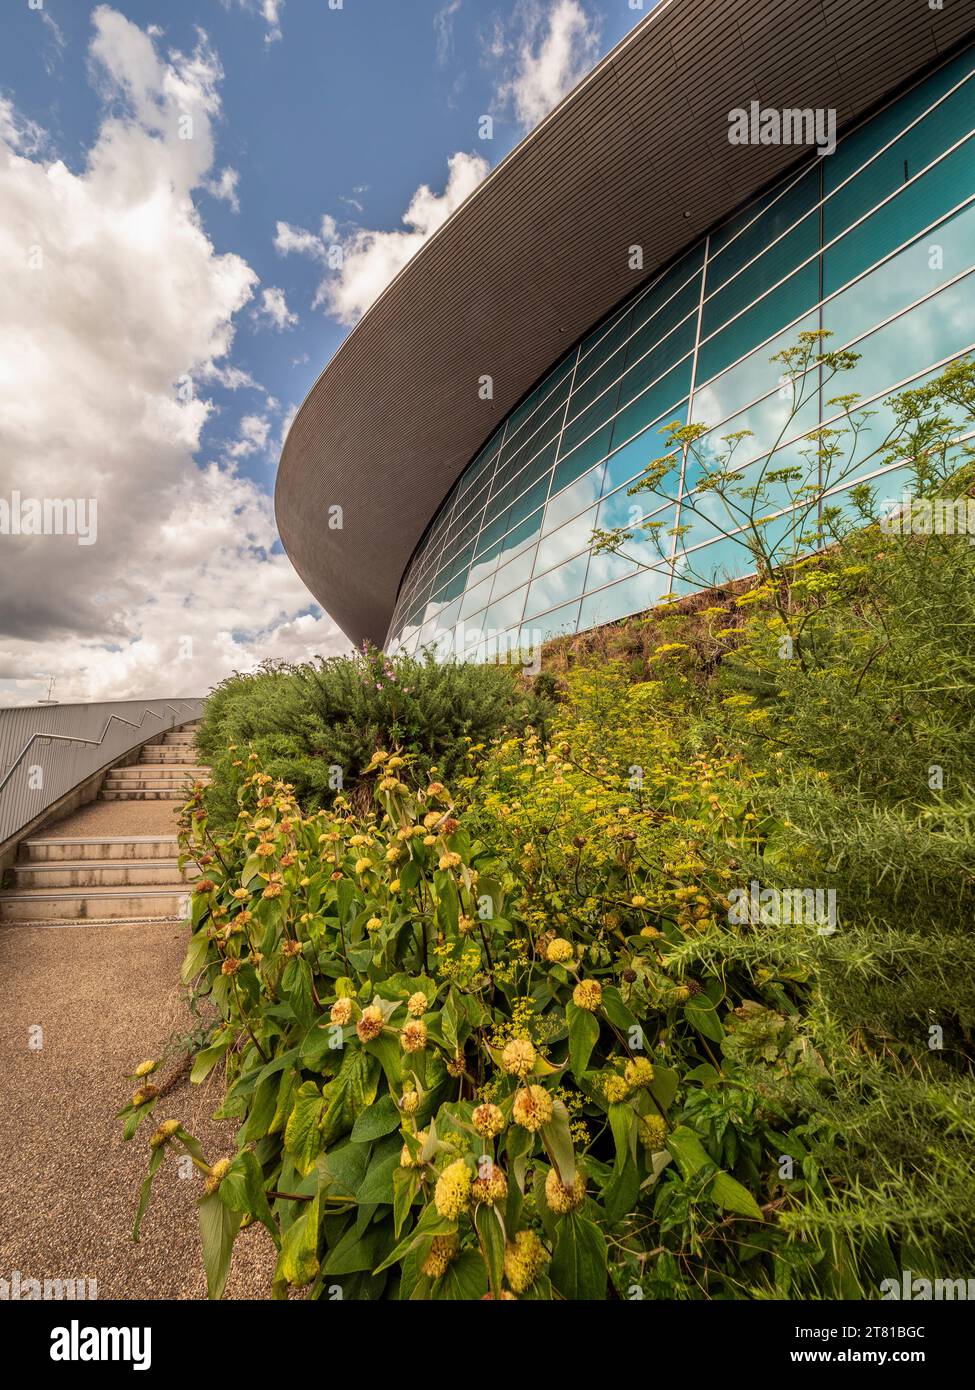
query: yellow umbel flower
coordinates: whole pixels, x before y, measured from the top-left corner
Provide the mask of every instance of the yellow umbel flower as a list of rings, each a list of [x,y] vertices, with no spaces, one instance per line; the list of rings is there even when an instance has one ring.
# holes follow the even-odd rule
[[[549,944],[546,951],[546,959],[551,963],[563,963],[573,959],[574,953],[571,943],[564,938],[556,937]]]
[[[572,1211],[579,1207],[585,1199],[586,1187],[584,1178],[577,1172],[571,1187],[563,1184],[556,1169],[552,1168],[547,1175],[545,1183],[545,1192],[547,1204],[552,1212],[559,1215]]]
[[[509,1074],[523,1078],[531,1072],[536,1062],[536,1052],[532,1043],[526,1039],[515,1039],[507,1044],[502,1054],[501,1064],[504,1071]]]
[[[446,1220],[456,1220],[466,1211],[470,1201],[472,1174],[466,1163],[459,1159],[450,1164],[440,1175],[435,1186],[434,1201],[438,1214]]]
[[[585,980],[577,984],[573,992],[573,1001],[577,1007],[594,1013],[601,1006],[602,988],[599,982],[594,980]]]
[[[531,1230],[523,1230],[518,1232],[513,1243],[509,1243],[506,1247],[504,1259],[505,1274],[512,1291],[517,1294],[525,1292],[535,1281],[549,1259],[549,1254],[536,1235]]]
[[[544,1088],[538,1085],[532,1085],[518,1091],[515,1098],[512,1111],[515,1122],[534,1133],[551,1120],[554,1112],[553,1100]]]

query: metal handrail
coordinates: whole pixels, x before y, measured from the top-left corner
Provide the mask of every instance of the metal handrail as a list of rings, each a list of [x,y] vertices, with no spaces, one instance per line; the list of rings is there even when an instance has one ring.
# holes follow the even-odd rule
[[[94,749],[104,745],[115,723],[141,733],[149,717],[157,718],[163,727],[173,727],[199,717],[202,712],[203,699],[158,701],[170,713],[172,718],[145,703],[139,721],[114,713],[109,714],[98,736],[55,732],[34,727],[0,780],[0,797],[6,792],[16,771],[35,744],[55,743],[63,745],[79,745]],[[0,806],[4,819],[12,823],[5,828],[0,822],[0,844],[75,788],[85,782],[106,764],[94,762],[84,768],[61,765],[46,801],[18,806],[16,800],[10,806]],[[86,712],[97,710],[97,705],[45,706],[45,713],[51,719],[71,712],[70,722],[81,722]],[[128,738],[112,750],[112,760],[123,757],[139,745],[140,739]],[[0,710],[0,723],[6,718],[30,716],[29,707]],[[133,716],[140,702],[133,701]]]

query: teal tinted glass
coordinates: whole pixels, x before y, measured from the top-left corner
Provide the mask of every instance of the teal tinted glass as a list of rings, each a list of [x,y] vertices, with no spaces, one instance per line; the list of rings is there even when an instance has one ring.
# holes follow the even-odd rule
[[[827,421],[843,445],[830,471],[831,494],[849,509],[851,483],[865,478],[886,496],[903,482],[884,454],[895,419],[887,400],[901,386],[922,380],[975,346],[975,136],[975,48],[968,49],[841,138],[834,154],[819,160],[805,154],[786,176],[740,209],[619,306],[558,362],[492,433],[445,499],[403,576],[390,633],[406,650],[477,624],[521,645],[646,610],[669,590],[687,591],[748,574],[752,561],[740,538],[722,535],[742,518],[717,514],[715,496],[699,489],[703,471],[723,458],[723,435],[744,432],[732,456],[741,488],[750,489],[771,465],[799,470],[790,483],[779,476],[761,500],[767,537],[781,547],[809,547],[816,531],[800,491],[816,466],[808,434]],[[831,348],[851,344],[860,359],[833,382],[816,366],[798,383],[802,408],[796,416],[779,354],[821,327]],[[667,453],[666,427],[688,420],[709,427],[696,446],[703,459],[680,458],[656,491],[632,490],[648,464]],[[853,434],[833,396],[856,391],[872,413]],[[473,659],[492,659],[500,644],[475,630],[465,645]],[[593,553],[593,530],[627,530],[614,552]]]

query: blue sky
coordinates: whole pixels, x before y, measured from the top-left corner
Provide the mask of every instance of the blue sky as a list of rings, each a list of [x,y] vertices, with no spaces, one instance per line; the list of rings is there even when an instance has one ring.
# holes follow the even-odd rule
[[[63,698],[156,693],[174,677],[170,636],[194,653],[193,687],[269,655],[293,659],[343,648],[344,640],[301,587],[276,542],[268,501],[281,441],[294,408],[376,293],[453,208],[576,81],[644,15],[626,0],[398,0],[302,0],[117,0],[111,4],[14,0],[5,9],[0,68],[0,146],[7,151],[3,190],[17,211],[0,257],[42,256],[41,274],[16,274],[6,307],[19,367],[6,379],[21,416],[2,445],[0,491],[98,497],[98,545],[76,546],[66,537],[3,538],[0,580],[9,600],[0,633],[0,700],[33,700],[53,673]],[[212,555],[200,558],[206,514],[220,505],[238,519],[237,535],[211,527]],[[66,597],[37,596],[39,576],[54,576]],[[56,428],[49,411],[31,413],[29,401],[59,398]],[[493,140],[478,138],[483,115],[494,117]],[[266,583],[243,578],[246,564]]]

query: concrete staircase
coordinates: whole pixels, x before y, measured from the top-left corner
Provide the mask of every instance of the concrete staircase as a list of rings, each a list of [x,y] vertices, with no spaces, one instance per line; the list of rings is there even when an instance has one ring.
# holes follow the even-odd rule
[[[26,839],[21,845],[12,888],[0,893],[0,922],[48,926],[98,923],[183,920],[188,914],[188,885],[179,869],[176,833],[170,834],[95,835]],[[186,801],[195,782],[207,781],[209,769],[198,764],[194,724],[143,747],[138,763],[112,768],[105,779],[97,802],[170,802],[174,816],[177,805]],[[117,829],[126,818],[123,806],[112,815]]]

